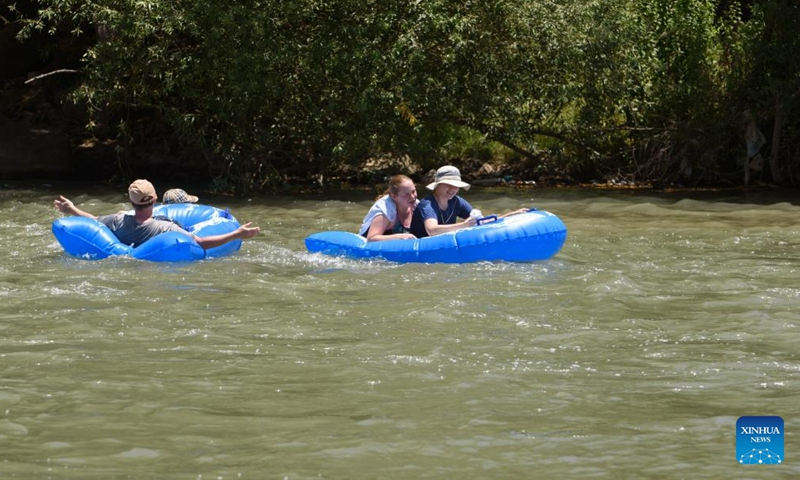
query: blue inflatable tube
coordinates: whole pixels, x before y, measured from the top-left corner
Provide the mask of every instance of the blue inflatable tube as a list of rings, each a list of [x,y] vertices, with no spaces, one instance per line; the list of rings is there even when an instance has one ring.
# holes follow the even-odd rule
[[[91,218],[73,216],[59,219],[53,222],[52,229],[54,235],[66,253],[75,257],[92,260],[104,259],[110,256],[128,255],[137,259],[159,262],[173,262],[198,260],[223,256],[237,251],[241,246],[242,240],[236,240],[217,247],[205,250],[191,237],[179,232],[167,232],[156,236],[134,248],[120,242],[107,226]],[[186,230],[199,237],[203,237],[228,233],[237,229],[241,225],[228,211],[205,205],[193,204],[173,204],[154,207],[154,217],[165,217],[177,222]]]
[[[561,249],[566,240],[567,230],[563,222],[555,215],[545,211],[532,210],[526,213],[510,216],[497,221],[444,234],[419,239],[367,242],[366,238],[350,232],[334,231],[315,233],[304,239],[308,252],[359,259],[369,259],[378,258],[401,263],[417,262],[424,263],[464,263],[482,261],[497,261],[524,262],[550,259]]]

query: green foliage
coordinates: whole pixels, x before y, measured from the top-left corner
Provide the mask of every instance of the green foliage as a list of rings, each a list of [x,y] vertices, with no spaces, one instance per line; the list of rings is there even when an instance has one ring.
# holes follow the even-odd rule
[[[724,100],[722,88],[715,74],[720,54],[714,2],[691,0],[650,0],[639,4],[639,16],[644,19],[651,47],[650,54],[646,58],[650,87],[646,95],[647,108],[642,111],[642,123],[653,129],[641,135],[634,135],[630,138],[638,143],[640,150],[636,158],[642,167],[644,176],[675,180],[679,174],[687,178],[716,170],[716,153],[719,139],[715,138],[715,125],[722,121],[720,109]]]
[[[74,96],[89,108],[94,134],[115,136],[121,148],[167,132],[176,150],[204,160],[219,189],[243,191],[275,188],[287,176],[326,175],[376,155],[409,155],[426,170],[457,155],[485,158],[505,156],[585,178],[624,170],[643,179],[712,181],[737,168],[736,156],[742,149],[742,115],[747,108],[760,113],[763,122],[774,115],[776,101],[787,114],[794,111],[798,89],[798,7],[790,0],[753,1],[752,17],[745,18],[742,7],[752,2],[701,0],[498,0],[491,2],[432,0],[421,2],[393,0],[257,0],[230,2],[143,0],[38,0],[38,15],[21,21],[21,39],[37,30],[95,38],[83,55],[83,75]],[[784,132],[795,132],[792,116],[786,115]]]

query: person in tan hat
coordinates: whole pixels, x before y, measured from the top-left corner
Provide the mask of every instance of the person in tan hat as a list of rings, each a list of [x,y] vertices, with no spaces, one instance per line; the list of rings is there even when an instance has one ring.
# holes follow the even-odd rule
[[[469,190],[470,184],[462,181],[460,171],[454,166],[448,165],[437,169],[433,182],[425,187],[434,192],[420,201],[414,212],[410,230],[417,238],[421,238],[458,230],[476,225],[478,218],[482,216],[479,211],[474,209],[468,202],[458,195],[461,188]],[[528,211],[523,208],[497,217],[500,218]],[[459,217],[464,220],[458,222]]]
[[[183,233],[191,237],[204,249],[210,249],[238,239],[252,238],[260,232],[260,227],[252,227],[250,222],[240,226],[235,231],[225,234],[202,237],[198,237],[187,231],[174,222],[153,218],[153,207],[158,197],[153,184],[146,180],[140,179],[133,182],[128,189],[129,200],[133,207],[133,215],[123,212],[99,217],[84,211],[75,206],[72,201],[62,196],[54,201],[54,206],[62,213],[95,219],[107,226],[121,242],[127,245],[138,246],[156,235],[170,231],[175,231]]]
[[[175,204],[192,203],[196,203],[200,200],[197,196],[191,195],[182,189],[172,189],[165,191],[162,197],[162,204]]]
[[[470,227],[476,225],[476,219],[470,217],[470,213],[473,209],[469,203],[458,195],[461,188],[470,189],[470,184],[462,181],[460,171],[454,166],[448,165],[440,168],[436,171],[434,181],[425,187],[433,192],[420,201],[412,216],[411,231],[417,238],[421,238]],[[465,219],[458,222],[458,218]]]

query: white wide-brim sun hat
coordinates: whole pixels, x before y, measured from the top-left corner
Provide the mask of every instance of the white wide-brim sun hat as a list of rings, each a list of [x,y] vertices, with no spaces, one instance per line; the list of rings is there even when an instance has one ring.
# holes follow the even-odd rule
[[[434,182],[426,186],[427,189],[434,190],[438,184],[442,183],[459,188],[463,188],[467,190],[470,188],[470,184],[462,181],[461,178],[460,172],[456,167],[447,165],[449,166],[444,166],[438,169],[435,175]]]

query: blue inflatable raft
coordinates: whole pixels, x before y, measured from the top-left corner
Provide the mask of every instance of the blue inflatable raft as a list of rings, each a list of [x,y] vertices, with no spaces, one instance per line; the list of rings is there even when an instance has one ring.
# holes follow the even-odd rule
[[[533,210],[526,213],[510,216],[497,221],[444,234],[419,239],[367,242],[366,238],[350,232],[334,231],[315,233],[304,239],[308,252],[335,256],[342,256],[355,259],[369,259],[378,258],[401,263],[417,262],[426,263],[464,263],[482,261],[497,261],[524,262],[550,259],[561,249],[566,240],[567,230],[563,222],[555,215],[545,211]]]
[[[120,242],[110,229],[98,221],[90,218],[73,216],[59,219],[53,222],[52,229],[54,235],[67,254],[75,257],[92,260],[104,259],[110,256],[127,255],[137,259],[161,262],[173,262],[198,260],[223,256],[237,251],[241,246],[242,240],[236,240],[217,247],[205,250],[191,237],[179,232],[167,232],[156,236],[134,248]],[[195,204],[172,204],[155,206],[153,217],[165,217],[176,222],[186,230],[200,237],[223,234],[236,230],[241,225],[228,211],[205,205]]]

